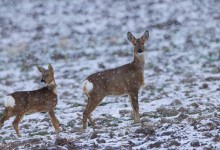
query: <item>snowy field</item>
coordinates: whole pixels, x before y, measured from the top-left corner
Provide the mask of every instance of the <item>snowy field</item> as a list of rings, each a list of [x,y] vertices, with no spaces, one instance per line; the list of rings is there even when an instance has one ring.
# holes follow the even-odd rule
[[[32,90],[45,86],[40,82],[41,75],[35,66],[40,65],[46,67],[50,62],[53,66],[55,71],[55,78],[58,85],[58,102],[55,112],[63,132],[56,134],[47,113],[37,113],[25,116],[20,124],[21,139],[17,137],[11,124],[14,117],[6,121],[0,132],[0,150],[23,149],[101,149],[105,150],[150,149],[178,149],[187,150],[196,149],[215,150],[220,149],[220,26],[220,2],[216,0],[193,1],[189,0],[180,1],[166,0],[140,0],[136,1],[118,0],[103,1],[99,0],[65,0],[48,1],[42,0],[0,0],[0,7],[0,116],[2,115],[4,96],[11,92],[23,90]],[[127,39],[127,31],[132,32],[136,37],[140,37],[148,29],[150,33],[150,37],[146,44],[145,61],[145,85],[139,93],[139,100],[141,120],[141,124],[134,124],[132,116],[132,110],[127,96],[119,97],[106,97],[92,114],[97,123],[94,130],[90,125],[87,130],[82,130],[82,113],[87,102],[86,96],[82,93],[81,84],[84,78],[92,73],[106,69],[116,67],[132,61],[132,45]]]

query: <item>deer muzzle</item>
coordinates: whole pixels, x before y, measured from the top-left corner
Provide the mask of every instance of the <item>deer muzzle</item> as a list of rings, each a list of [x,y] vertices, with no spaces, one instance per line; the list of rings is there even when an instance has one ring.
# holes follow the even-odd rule
[[[40,81],[45,83],[45,80],[44,79],[40,79],[42,80]]]
[[[142,49],[138,49],[138,53],[142,53],[144,51]]]

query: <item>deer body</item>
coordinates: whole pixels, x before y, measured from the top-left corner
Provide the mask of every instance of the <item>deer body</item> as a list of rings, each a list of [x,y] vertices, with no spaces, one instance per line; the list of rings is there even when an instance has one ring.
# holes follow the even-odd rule
[[[17,112],[27,114],[38,112],[46,112],[51,108],[55,108],[55,107],[57,103],[57,95],[47,87],[43,87],[43,88],[37,90],[31,91],[21,91],[12,93],[7,96],[11,96],[15,101],[15,105],[13,108],[14,113],[16,114]],[[7,98],[5,101],[5,105],[7,102]]]
[[[3,126],[4,122],[13,116],[17,116],[13,122],[13,126],[15,130],[17,135],[20,137],[20,133],[18,127],[18,125],[21,120],[25,114],[31,114],[37,112],[48,112],[50,116],[53,125],[56,131],[58,132],[60,131],[59,127],[59,123],[55,115],[54,110],[57,103],[56,84],[53,77],[53,69],[51,65],[49,65],[49,70],[46,70],[40,67],[37,68],[42,72],[42,79],[41,81],[46,83],[48,85],[47,86],[37,90],[29,91],[20,91],[9,94],[5,100],[4,103],[5,108],[2,119],[0,121],[0,127]]]
[[[138,92],[140,88],[144,85],[144,62],[145,64],[144,57],[144,43],[148,38],[149,35],[148,32],[147,30],[140,39],[136,39],[129,31],[128,35],[128,39],[135,45],[134,50],[134,58],[133,62],[124,65],[116,68],[107,70],[92,74],[86,78],[83,84],[83,90],[86,95],[87,95],[88,99],[88,103],[84,112],[83,113],[83,128],[87,128],[87,117],[93,125],[93,127],[95,123],[91,117],[91,112],[95,109],[105,96],[114,95],[129,95],[131,104],[134,112],[134,121],[136,122],[140,122],[139,110],[138,99]]]
[[[98,91],[99,94],[103,93],[103,96],[114,95],[120,95],[127,94],[133,91],[138,91],[142,84],[143,85],[144,83],[143,70],[137,66],[136,66],[132,63],[117,67],[119,68],[116,68],[107,70],[93,74],[88,77],[87,76],[87,81],[93,83],[94,91]],[[91,96],[92,92],[90,95]],[[135,70],[135,74],[134,72]]]

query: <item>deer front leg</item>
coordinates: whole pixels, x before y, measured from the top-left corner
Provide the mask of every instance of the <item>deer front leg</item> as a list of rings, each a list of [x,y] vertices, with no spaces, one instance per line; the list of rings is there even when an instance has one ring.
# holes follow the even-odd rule
[[[60,132],[61,131],[59,127],[59,122],[55,115],[54,110],[51,110],[47,113],[49,113],[51,120],[52,123],[56,131],[56,132]]]
[[[13,126],[15,130],[18,137],[21,137],[18,126],[19,123],[23,117],[23,114],[18,114],[20,115],[17,115],[15,119],[12,124],[13,124]]]
[[[137,93],[133,93],[129,95],[131,104],[133,110],[134,116],[134,121],[135,123],[139,123],[140,121],[139,109],[138,96],[138,91]]]

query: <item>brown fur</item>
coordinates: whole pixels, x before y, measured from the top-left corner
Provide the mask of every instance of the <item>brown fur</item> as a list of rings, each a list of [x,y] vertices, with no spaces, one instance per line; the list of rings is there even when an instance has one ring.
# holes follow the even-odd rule
[[[128,37],[129,41],[131,41],[134,46],[134,58],[133,62],[124,65],[116,68],[103,71],[96,73],[92,74],[85,79],[87,80],[93,84],[93,88],[91,91],[87,91],[85,87],[83,87],[83,90],[86,94],[88,98],[88,103],[84,112],[83,113],[83,129],[87,128],[87,118],[89,119],[93,126],[94,126],[95,122],[92,120],[91,115],[92,111],[95,109],[105,96],[112,95],[122,95],[124,94],[129,95],[131,103],[134,113],[134,121],[136,122],[140,122],[139,110],[138,99],[138,92],[140,88],[140,87],[144,85],[144,62],[145,64],[144,57],[144,44],[147,39],[148,39],[149,35],[148,31],[147,30],[141,38],[137,39],[129,32],[128,33]],[[142,51],[140,56],[138,51]]]
[[[12,107],[6,107],[4,111],[2,119],[0,121],[0,126],[2,126],[6,120],[13,116],[17,116],[13,122],[13,126],[18,136],[20,137],[20,133],[18,127],[18,125],[21,120],[25,114],[29,114],[37,112],[48,112],[51,118],[52,123],[56,131],[58,132],[60,131],[59,127],[59,123],[55,115],[54,110],[57,103],[57,96],[55,92],[54,94],[55,87],[56,89],[56,84],[54,80],[54,73],[53,69],[51,65],[49,65],[48,70],[45,69],[41,67],[37,67],[42,74],[42,81],[44,81],[47,85],[47,86],[37,90],[29,91],[23,91],[15,92],[8,95],[11,96],[15,99],[15,105],[12,109]]]

